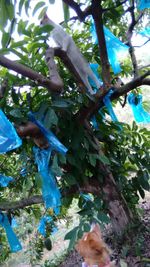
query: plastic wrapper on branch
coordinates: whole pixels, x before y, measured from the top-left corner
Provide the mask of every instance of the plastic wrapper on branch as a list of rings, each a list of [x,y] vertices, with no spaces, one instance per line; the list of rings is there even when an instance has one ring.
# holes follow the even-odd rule
[[[9,222],[8,218],[6,214],[0,212],[0,224],[5,230],[10,247],[12,253],[13,252],[17,252],[21,250],[22,248],[22,247],[16,235],[12,229],[12,228]]]
[[[139,10],[143,10],[147,8],[150,8],[150,0],[137,0],[138,4],[138,8]]]
[[[61,197],[60,192],[58,188],[54,177],[52,172],[49,167],[49,162],[51,155],[52,149],[42,150],[36,147],[35,146],[33,150],[34,152],[35,158],[35,162],[36,162],[38,166],[38,170],[41,176],[42,180],[42,194],[43,198],[46,208],[53,208],[56,214],[60,211],[58,210],[61,204]]]
[[[0,187],[7,187],[11,181],[12,182],[14,179],[13,178],[9,176],[5,176],[1,174],[0,175]]]
[[[142,96],[141,94],[135,95],[137,94],[130,93],[128,96],[128,102],[132,109],[133,114],[134,118],[137,123],[150,123],[150,114],[144,110],[142,103]]]
[[[110,98],[111,96],[114,92],[111,88],[108,93],[107,93],[103,99],[103,101],[109,113],[111,118],[114,122],[118,122],[118,120],[113,109],[112,104]]]
[[[14,149],[15,149],[22,145],[22,141],[17,134],[15,129],[11,122],[9,121],[1,109],[0,112],[0,154],[2,154]]]
[[[41,131],[44,135],[48,141],[52,149],[56,151],[61,153],[62,154],[66,154],[67,150],[68,150],[57,138],[51,131],[46,129],[42,123],[41,121],[37,120],[36,119],[36,114],[34,114],[30,112],[29,115],[29,119],[39,127]]]
[[[108,56],[109,61],[115,75],[121,72],[122,70],[120,66],[119,59],[118,61],[119,54],[122,55],[128,51],[129,47],[122,43],[117,37],[113,35],[109,29],[104,26],[104,33],[105,37],[106,45]],[[93,42],[96,44],[98,44],[97,36],[94,24],[94,22],[92,22],[91,25],[91,31]]]

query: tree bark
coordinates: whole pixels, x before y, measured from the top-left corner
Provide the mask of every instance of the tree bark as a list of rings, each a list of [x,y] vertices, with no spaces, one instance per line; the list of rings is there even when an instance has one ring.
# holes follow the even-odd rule
[[[114,231],[117,235],[121,235],[129,224],[132,222],[133,216],[129,208],[128,207],[126,202],[122,194],[118,190],[117,185],[114,179],[112,174],[109,170],[108,167],[103,164],[100,164],[100,171],[102,171],[104,175],[104,182],[103,186],[104,200],[106,203],[111,220],[112,226]]]

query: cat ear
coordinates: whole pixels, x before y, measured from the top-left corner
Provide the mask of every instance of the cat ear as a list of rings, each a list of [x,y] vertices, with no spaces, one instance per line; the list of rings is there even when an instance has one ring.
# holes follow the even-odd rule
[[[93,231],[96,232],[101,238],[101,231],[100,227],[98,223],[92,223],[91,228],[90,232],[91,230],[91,232]]]

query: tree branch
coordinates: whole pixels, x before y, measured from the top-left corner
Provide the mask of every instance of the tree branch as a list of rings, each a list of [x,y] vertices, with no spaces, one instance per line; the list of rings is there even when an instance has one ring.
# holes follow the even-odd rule
[[[53,81],[53,82],[42,75],[33,70],[28,67],[16,62],[12,61],[8,59],[2,55],[0,55],[0,65],[2,65],[2,66],[12,70],[24,76],[24,77],[28,77],[29,79],[34,80],[37,84],[47,88],[50,92],[52,91],[57,92],[61,92],[63,88],[62,89],[62,84],[59,84]]]
[[[109,64],[107,51],[105,38],[103,26],[103,21],[102,17],[103,9],[102,11],[101,1],[93,0],[92,1],[92,15],[94,20],[96,32],[97,34],[99,50],[101,62],[102,68],[102,77],[104,84],[105,89],[109,88],[111,83],[110,68],[110,64]]]
[[[83,22],[88,15],[91,15],[91,6],[89,6],[83,11],[81,10],[80,5],[73,0],[62,0],[62,1],[73,9],[76,13],[77,14],[80,21]]]
[[[136,1],[132,0],[132,6],[127,10],[130,12],[131,18],[131,22],[128,28],[127,35],[128,44],[127,42],[128,46],[129,44],[129,51],[131,58],[132,63],[134,72],[134,77],[137,77],[139,73],[138,70],[138,65],[135,54],[134,49],[134,47],[132,45],[132,41],[131,41],[133,33],[134,28],[135,26],[139,21],[142,17],[143,16],[143,12],[141,12],[139,16],[136,19],[135,16],[135,11],[134,13],[135,6],[135,2]]]
[[[103,98],[106,94],[105,90],[102,88],[97,95],[97,100],[95,103],[91,101],[90,102],[88,106],[84,107],[83,106],[76,115],[77,120],[81,121],[80,122],[80,123],[84,123],[85,121],[90,119],[91,116],[98,112],[99,109],[104,106],[103,99]],[[150,71],[147,71],[146,73],[140,76],[139,76],[128,83],[118,88],[114,88],[114,93],[111,97],[111,100],[117,99],[118,97],[126,94],[130,91],[142,85],[150,85],[150,79],[145,77],[147,77],[150,75]]]
[[[25,209],[23,208],[28,207],[36,204],[40,204],[44,203],[42,196],[38,195],[37,195],[30,197],[21,199],[17,201],[11,202],[13,201],[9,201],[1,202],[0,205],[0,210],[4,211],[20,209]],[[65,197],[69,195],[74,195],[78,193],[78,194],[82,192],[85,193],[92,193],[96,195],[100,194],[101,189],[98,181],[92,177],[91,176],[90,182],[80,187],[76,186],[78,185],[73,185],[72,187],[64,189],[62,192],[62,196]]]

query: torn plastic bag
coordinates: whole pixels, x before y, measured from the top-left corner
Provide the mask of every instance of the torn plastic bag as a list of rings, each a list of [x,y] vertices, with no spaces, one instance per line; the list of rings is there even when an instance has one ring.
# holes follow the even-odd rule
[[[22,248],[22,247],[16,235],[13,231],[8,219],[7,215],[3,213],[0,212],[0,225],[5,229],[8,241],[10,246],[11,252],[17,252],[21,250]]]
[[[112,104],[110,98],[113,93],[114,93],[113,89],[110,89],[108,93],[107,93],[103,99],[103,101],[109,113],[112,120],[112,121],[117,122],[118,122],[118,120],[113,109]]]
[[[38,227],[38,231],[41,235],[45,237],[46,235],[46,223],[48,223],[52,221],[52,217],[50,216],[43,216],[40,220]]]
[[[145,9],[146,8],[150,8],[150,0],[137,0],[138,2],[138,9],[141,10]]]
[[[15,179],[9,176],[5,176],[1,174],[0,175],[0,187],[7,187],[9,183],[10,182],[14,180]]]
[[[139,32],[139,34],[143,35],[145,37],[150,38],[150,27],[146,27],[145,29]]]
[[[114,35],[113,34],[109,29],[104,26],[104,32],[106,43],[106,45],[108,56],[109,61],[112,68],[115,74],[116,74],[120,73],[122,69],[121,70],[120,64],[118,59],[119,55],[123,56],[123,54],[127,52],[129,48],[128,46],[124,44]],[[91,29],[92,39],[95,44],[99,43],[98,42],[95,27],[94,22],[92,22],[91,25]]]
[[[129,105],[131,106],[135,121],[138,123],[150,123],[150,114],[144,110],[143,106],[142,105],[142,95],[140,94],[137,95],[133,93],[130,93],[127,98],[128,100]]]
[[[57,138],[51,131],[46,129],[40,121],[36,120],[35,116],[34,114],[30,112],[29,115],[29,119],[39,127],[47,139],[52,149],[56,151],[61,153],[62,154],[66,154],[66,153],[68,150]]]
[[[93,72],[97,78],[98,78],[101,83],[102,86],[103,83],[98,73],[98,69],[99,65],[96,63],[90,63],[90,67]],[[95,82],[94,84],[93,78],[92,80],[89,76],[88,79],[90,84],[94,89],[94,93],[96,93],[99,88],[97,88]]]
[[[0,154],[2,154],[14,149],[22,145],[22,141],[17,134],[15,129],[13,125],[11,123],[7,118],[1,109],[0,110]]]
[[[38,170],[42,178],[42,192],[43,198],[46,208],[53,208],[54,210],[58,208],[61,204],[61,197],[60,192],[55,181],[55,179],[52,172],[49,168],[49,162],[52,150],[51,148],[41,150],[40,148],[34,147],[33,149],[35,157],[35,162],[36,162],[38,166]]]

